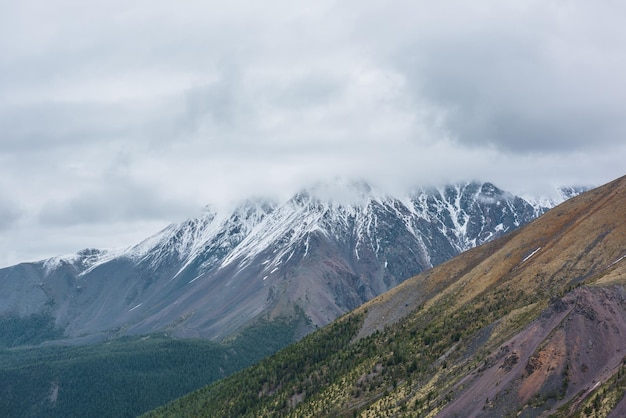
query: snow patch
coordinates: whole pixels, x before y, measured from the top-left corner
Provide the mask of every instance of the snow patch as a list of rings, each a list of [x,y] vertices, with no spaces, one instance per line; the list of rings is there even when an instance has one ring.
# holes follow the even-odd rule
[[[539,247],[533,251],[522,260],[520,264],[521,264],[525,262],[532,257],[539,251],[540,251],[542,247]]]
[[[73,254],[49,258],[43,261],[43,265],[46,275],[50,274],[55,270],[66,264],[73,265],[78,271],[83,270],[77,275],[79,277],[89,272],[99,265],[109,261],[122,255],[125,253],[125,249],[108,249],[104,250],[92,249],[85,249]]]
[[[188,282],[190,284],[194,282],[200,278],[201,276],[202,278],[202,275],[198,275],[198,276],[194,278]]]
[[[139,304],[128,310],[130,311],[127,312],[130,312],[140,307],[140,305],[141,307],[143,303],[139,303]]]
[[[48,259],[43,262],[43,266],[47,275],[60,267],[64,264],[72,264],[78,260],[79,258],[78,254],[72,254],[70,255],[53,257]]]
[[[609,265],[607,268],[609,268],[615,265],[626,258],[626,254],[620,257]]]

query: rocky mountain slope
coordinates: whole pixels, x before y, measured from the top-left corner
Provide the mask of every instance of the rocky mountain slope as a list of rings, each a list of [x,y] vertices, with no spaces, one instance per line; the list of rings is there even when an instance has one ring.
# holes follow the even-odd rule
[[[255,366],[155,411],[149,416],[351,416],[370,417],[393,416],[491,417],[512,416],[623,416],[626,411],[626,250],[626,176],[606,185],[572,198],[516,231],[468,251],[405,282]]]
[[[407,278],[441,263],[464,251],[514,230],[547,210],[554,202],[533,203],[505,192],[489,183],[471,183],[434,189],[419,189],[401,199],[381,193],[359,182],[343,189],[343,198],[332,197],[321,187],[302,192],[283,203],[251,199],[231,212],[207,210],[199,217],[167,228],[137,245],[121,251],[85,250],[68,257],[58,257],[35,263],[26,263],[0,270],[0,315],[48,314],[66,338],[79,342],[97,341],[113,336],[145,334],[166,331],[176,336],[221,339],[232,335],[259,319],[292,316],[295,311],[304,312],[299,337],[399,284]],[[562,190],[563,198],[578,194],[577,189]]]

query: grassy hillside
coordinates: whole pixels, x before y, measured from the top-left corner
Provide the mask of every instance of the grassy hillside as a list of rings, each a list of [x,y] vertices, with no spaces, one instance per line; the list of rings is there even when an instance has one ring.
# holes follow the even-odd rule
[[[285,346],[294,339],[302,320],[302,314],[293,318],[258,323],[229,342],[220,344],[204,340],[179,340],[160,335],[112,340],[106,343],[83,346],[22,346],[0,349],[0,416],[15,417],[133,417],[250,365]],[[15,342],[27,340],[28,332],[16,332],[5,339],[15,346]],[[48,329],[45,318],[31,318],[39,330],[41,323]]]
[[[585,416],[601,411],[626,409],[623,393],[623,361],[626,331],[626,177],[566,202],[517,232],[473,250],[408,281],[288,348],[252,367],[149,413],[149,417],[214,416],[290,416],[294,417],[349,416],[374,417],[397,416],[536,416],[542,413]]]

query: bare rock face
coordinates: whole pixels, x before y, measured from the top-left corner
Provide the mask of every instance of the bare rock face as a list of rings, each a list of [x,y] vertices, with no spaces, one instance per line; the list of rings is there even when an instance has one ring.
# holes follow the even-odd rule
[[[28,263],[0,270],[0,315],[10,313],[24,316],[39,312],[50,313],[69,339],[95,335],[133,335],[165,330],[179,336],[218,339],[231,335],[259,318],[291,315],[298,305],[310,320],[309,330],[324,325],[341,315],[417,274],[453,257],[463,251],[498,237],[530,221],[547,209],[500,190],[490,183],[468,183],[439,189],[422,189],[402,198],[377,193],[364,183],[350,186],[351,199],[336,200],[325,198],[320,190],[304,191],[283,204],[260,200],[248,201],[231,212],[219,213],[208,209],[200,217],[169,227],[135,246],[119,251],[84,250],[70,257],[59,257],[36,263]]]

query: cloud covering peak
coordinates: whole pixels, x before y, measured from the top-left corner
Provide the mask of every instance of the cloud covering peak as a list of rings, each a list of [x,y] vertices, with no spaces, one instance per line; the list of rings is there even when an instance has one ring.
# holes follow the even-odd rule
[[[389,189],[480,178],[517,193],[544,191],[556,185],[599,184],[622,175],[626,146],[626,71],[626,6],[616,1],[593,3],[582,1],[439,1],[321,1],[312,3],[272,0],[261,3],[180,1],[95,2],[26,0],[4,4],[0,16],[0,185],[4,193],[0,206],[0,245],[7,263],[94,246],[126,245],[179,218],[194,215],[205,203],[227,201],[258,194],[288,195],[305,185],[338,177],[360,178]]]

